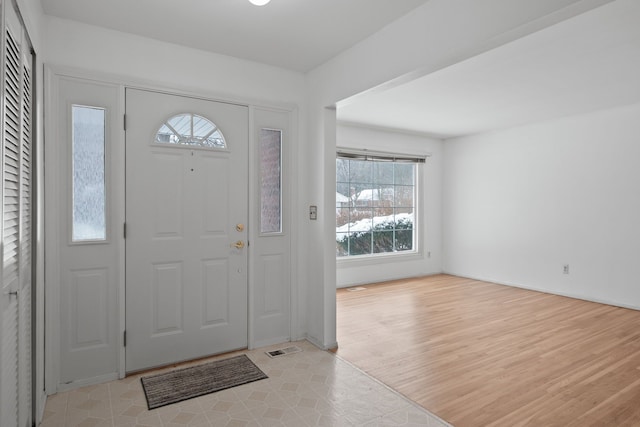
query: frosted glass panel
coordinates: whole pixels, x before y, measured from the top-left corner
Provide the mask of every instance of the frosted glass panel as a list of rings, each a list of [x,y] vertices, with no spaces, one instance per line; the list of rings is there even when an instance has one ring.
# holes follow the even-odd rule
[[[105,110],[100,108],[80,106],[72,106],[72,115],[73,137],[72,145],[73,179],[73,202],[72,241],[106,240],[105,204]]]
[[[278,233],[282,231],[281,224],[281,154],[282,130],[261,129],[260,134],[260,147],[261,201],[261,233]]]

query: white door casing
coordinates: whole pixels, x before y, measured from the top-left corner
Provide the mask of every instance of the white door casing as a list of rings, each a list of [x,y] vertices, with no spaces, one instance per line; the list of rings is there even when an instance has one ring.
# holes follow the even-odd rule
[[[144,90],[126,89],[126,315],[126,372],[134,371],[247,347],[247,320],[248,152],[248,107]],[[194,114],[212,121],[225,138],[226,147],[203,147],[191,144],[155,142],[156,134],[166,121],[179,114]],[[246,247],[235,248],[236,241]],[[171,132],[183,133],[169,126]]]

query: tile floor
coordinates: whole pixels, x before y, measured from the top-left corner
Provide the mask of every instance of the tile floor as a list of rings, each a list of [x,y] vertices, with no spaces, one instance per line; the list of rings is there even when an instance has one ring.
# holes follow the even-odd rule
[[[304,351],[271,359],[264,352],[282,345],[245,352],[270,378],[149,411],[140,382],[140,375],[134,375],[122,380],[82,388],[49,396],[45,410],[43,427],[161,426],[265,426],[368,426],[420,426],[441,427],[449,425],[333,354],[318,349],[309,343],[305,341],[294,343]],[[216,359],[212,358],[197,363]]]

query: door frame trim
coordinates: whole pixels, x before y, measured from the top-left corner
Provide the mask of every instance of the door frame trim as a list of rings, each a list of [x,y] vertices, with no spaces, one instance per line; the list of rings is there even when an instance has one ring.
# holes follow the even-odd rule
[[[62,190],[58,184],[61,173],[51,162],[58,160],[56,155],[58,118],[54,112],[59,98],[58,93],[60,79],[67,78],[119,86],[119,104],[114,111],[118,120],[124,121],[126,88],[146,90],[217,102],[241,105],[249,108],[249,166],[254,161],[256,141],[253,130],[253,110],[259,108],[289,113],[291,141],[288,145],[288,171],[283,178],[291,180],[287,196],[288,202],[289,231],[290,269],[287,273],[290,280],[290,340],[297,340],[306,337],[299,325],[299,297],[297,275],[298,257],[294,239],[300,226],[296,207],[298,203],[297,167],[299,130],[299,108],[295,104],[252,99],[225,94],[213,93],[207,90],[194,92],[193,88],[175,86],[123,76],[45,63],[44,68],[45,119],[44,124],[44,166],[45,170],[44,207],[46,211],[44,236],[45,288],[45,394],[49,395],[57,392],[124,377],[126,373],[124,339],[125,323],[125,241],[123,233],[114,232],[114,239],[118,252],[117,281],[119,360],[117,373],[91,378],[66,385],[60,384],[59,378],[60,368],[60,258],[57,251],[62,238],[57,227],[61,215],[57,209],[46,210],[48,206],[55,206],[54,202]],[[255,347],[253,302],[254,280],[248,276],[248,325],[247,337],[249,350]],[[125,159],[125,135],[123,122],[122,131],[115,135],[113,143],[119,146],[113,156],[111,166],[124,171]],[[123,195],[122,200],[111,200],[118,223],[125,223],[125,201]],[[249,175],[249,206],[258,193],[251,169]],[[249,214],[249,240],[257,238],[256,224],[252,224]],[[126,184],[123,177],[119,183],[118,194],[125,195]],[[248,260],[250,266],[255,259],[249,245]]]

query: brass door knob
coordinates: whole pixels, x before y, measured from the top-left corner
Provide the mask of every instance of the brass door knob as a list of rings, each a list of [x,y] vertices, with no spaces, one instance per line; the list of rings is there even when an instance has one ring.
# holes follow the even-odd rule
[[[245,247],[245,243],[243,241],[239,240],[238,241],[232,244],[231,246],[236,248],[237,249],[241,249]]]

